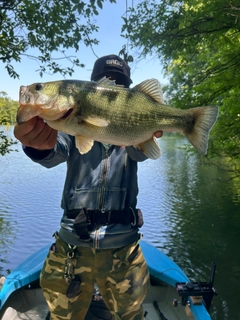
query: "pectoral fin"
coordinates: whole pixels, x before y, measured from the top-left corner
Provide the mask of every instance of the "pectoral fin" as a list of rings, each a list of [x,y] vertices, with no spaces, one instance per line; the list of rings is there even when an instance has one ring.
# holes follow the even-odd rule
[[[153,138],[138,145],[137,146],[147,157],[154,160],[160,157],[161,155],[161,150],[157,141],[156,137],[153,136]]]
[[[80,154],[84,154],[90,151],[94,143],[95,142],[91,139],[86,138],[86,137],[81,136],[77,135],[79,136],[75,136],[75,143],[78,150],[79,150]]]
[[[84,118],[84,121],[92,125],[100,127],[104,127],[108,126],[108,122],[104,119],[95,117],[87,117],[89,118]]]

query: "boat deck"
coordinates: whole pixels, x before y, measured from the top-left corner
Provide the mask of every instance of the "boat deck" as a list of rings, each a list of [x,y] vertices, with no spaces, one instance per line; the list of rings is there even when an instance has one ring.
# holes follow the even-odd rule
[[[48,308],[40,288],[33,288],[29,289],[20,289],[14,292],[9,298],[8,304],[5,310],[0,310],[0,319],[5,320],[45,320],[46,316],[48,313]],[[143,305],[145,312],[145,320],[157,320],[161,319],[172,320],[190,320],[194,318],[186,316],[185,308],[181,306],[175,308],[171,305],[174,298],[179,300],[178,296],[175,289],[169,286],[162,285],[158,285],[154,286],[151,286],[149,293],[146,298]],[[164,316],[161,317],[158,310],[157,311],[153,304],[153,301],[157,301],[160,311]],[[91,316],[86,319],[91,319]]]

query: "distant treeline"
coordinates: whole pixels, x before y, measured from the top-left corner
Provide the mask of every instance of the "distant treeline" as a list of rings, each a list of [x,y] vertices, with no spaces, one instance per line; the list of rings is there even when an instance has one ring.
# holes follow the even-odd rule
[[[0,91],[0,125],[11,125],[15,123],[16,119],[16,115],[19,104],[17,101],[15,101],[8,97],[7,93],[3,91]]]

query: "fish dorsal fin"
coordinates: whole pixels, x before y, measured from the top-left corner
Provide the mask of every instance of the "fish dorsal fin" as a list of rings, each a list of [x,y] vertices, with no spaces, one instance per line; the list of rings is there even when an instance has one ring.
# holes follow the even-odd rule
[[[159,103],[164,104],[163,96],[160,83],[157,79],[148,79],[135,86],[132,90],[136,91],[134,90],[140,91],[152,97],[155,101]]]
[[[76,146],[80,153],[80,154],[84,154],[90,151],[94,143],[95,142],[91,139],[87,138],[83,136],[78,135],[76,136],[75,137],[75,142]]]
[[[102,86],[113,86],[117,87],[124,88],[124,85],[116,84],[115,80],[112,80],[108,78],[104,77],[98,81],[97,80],[97,84],[100,84]]]
[[[101,78],[98,82],[97,80],[97,83],[104,86],[116,86],[116,84],[115,80],[112,80],[106,77]]]
[[[138,145],[137,144],[137,148],[141,150],[147,157],[154,160],[160,157],[161,155],[161,150],[159,145],[155,136],[152,136],[154,137]]]
[[[88,118],[84,118],[84,121],[92,125],[99,127],[104,127],[108,126],[108,122],[104,119],[96,117],[86,117]]]

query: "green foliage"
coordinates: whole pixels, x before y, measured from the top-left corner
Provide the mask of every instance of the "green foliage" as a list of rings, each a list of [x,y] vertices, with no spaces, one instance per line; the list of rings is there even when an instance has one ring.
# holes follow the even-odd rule
[[[6,92],[1,91],[0,94],[0,125],[10,125],[14,123],[15,121],[17,111],[18,107],[18,102],[10,99],[7,95]],[[4,155],[12,151],[11,146],[17,143],[18,142],[13,141],[13,139],[8,137],[4,132],[4,131],[0,130],[0,155]]]
[[[44,0],[40,1],[36,0],[0,0],[0,60],[5,66],[10,76],[14,78],[20,78],[12,63],[13,61],[20,62],[23,56],[27,56],[32,59],[36,59],[39,63],[39,69],[38,71],[41,77],[45,73],[59,73],[63,75],[72,75],[76,66],[81,67],[85,66],[76,58],[67,56],[67,49],[74,48],[76,52],[80,50],[80,42],[87,46],[91,46],[99,42],[93,35],[98,31],[98,27],[94,21],[94,16],[99,15],[99,9],[103,9],[103,4],[105,0],[92,0],[88,1],[74,0]],[[15,122],[16,112],[18,107],[18,103],[8,98],[6,92],[0,92],[0,125],[7,125]],[[5,135],[3,131],[0,131],[0,154],[3,155],[11,151],[10,147],[16,143]],[[63,68],[59,62],[62,59],[68,59],[70,66]],[[30,55],[29,49],[37,49],[39,53],[35,56]],[[107,0],[111,3],[115,3],[117,0]],[[52,58],[54,53],[57,59]]]
[[[18,102],[13,100],[12,100],[8,97],[6,92],[0,91],[0,125],[10,125],[14,123],[15,123],[17,110],[19,106]]]
[[[94,22],[94,16],[99,14],[98,10],[103,8],[103,4],[105,0],[93,0],[89,1],[73,0],[60,0],[56,1],[52,0],[2,0],[0,3],[0,59],[4,64],[10,76],[14,78],[19,77],[18,73],[14,69],[12,65],[12,61],[20,62],[23,55],[27,55],[27,49],[36,48],[39,50],[39,56],[31,57],[39,61],[39,74],[42,76],[44,72],[58,73],[72,75],[75,66],[84,66],[77,58],[66,57],[66,49],[75,47],[76,53],[79,49],[79,44],[83,43],[87,46],[99,43],[93,35],[98,29]],[[53,51],[56,55],[60,53],[61,57],[67,58],[70,63],[70,67],[63,69],[57,60],[53,60],[52,56]],[[117,0],[108,0],[113,4]]]
[[[240,5],[238,0],[211,0],[201,1],[197,0],[175,1],[168,0],[159,2],[144,0],[139,3],[136,8],[129,8],[129,18],[124,20],[122,31],[123,35],[130,39],[132,47],[140,47],[143,56],[150,54],[157,55],[163,64],[166,75],[169,79],[169,84],[164,89],[170,104],[180,108],[187,108],[202,105],[213,104],[219,106],[219,119],[211,132],[209,154],[227,156],[234,160],[239,160],[240,156],[240,35]]]
[[[5,155],[10,152],[14,150],[13,149],[9,148],[13,145],[18,143],[15,141],[13,141],[13,139],[6,136],[3,131],[0,131],[0,155],[4,156]]]

